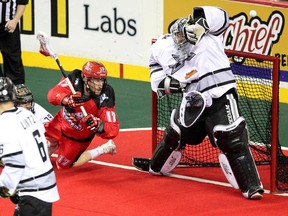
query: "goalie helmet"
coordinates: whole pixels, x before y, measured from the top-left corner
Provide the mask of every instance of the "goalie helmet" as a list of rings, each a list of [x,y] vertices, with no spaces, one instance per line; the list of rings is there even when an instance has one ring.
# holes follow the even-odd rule
[[[6,77],[0,77],[0,102],[2,102],[15,101],[15,97],[16,91],[15,85],[13,83],[10,78]]]
[[[20,85],[16,85],[16,101],[15,99],[16,106],[21,106],[21,104],[25,104],[28,106],[25,106],[26,108],[34,113],[34,107],[35,103],[34,101],[34,97],[31,90],[25,85],[23,84],[18,84]]]
[[[170,28],[170,32],[172,35],[173,40],[178,51],[179,56],[182,60],[186,58],[188,56],[190,47],[190,44],[186,37],[185,32],[185,28],[189,20],[186,16],[185,18],[180,18],[177,20],[175,22]]]

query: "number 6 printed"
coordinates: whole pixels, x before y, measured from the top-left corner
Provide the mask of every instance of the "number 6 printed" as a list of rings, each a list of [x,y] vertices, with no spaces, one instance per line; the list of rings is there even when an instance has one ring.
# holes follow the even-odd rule
[[[38,130],[35,130],[33,133],[34,138],[37,144],[39,152],[43,162],[45,162],[47,160],[47,156],[45,150],[43,142],[42,143],[40,139],[41,137],[41,136]]]

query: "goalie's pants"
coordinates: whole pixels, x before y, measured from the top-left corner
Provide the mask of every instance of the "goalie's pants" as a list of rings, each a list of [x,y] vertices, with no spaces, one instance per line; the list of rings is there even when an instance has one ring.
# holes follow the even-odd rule
[[[208,134],[209,139],[213,146],[216,146],[214,139],[213,132],[213,128],[217,125],[221,124],[222,125],[227,125],[232,123],[239,117],[238,104],[238,97],[235,89],[233,88],[221,96],[220,98],[214,99],[212,105],[209,107],[207,107],[197,121],[190,127],[186,128],[178,124],[181,130],[181,144],[184,149],[185,144],[189,144],[193,145],[200,144]],[[179,118],[179,110],[177,110],[175,118]],[[179,122],[178,120],[174,122]]]
[[[16,85],[25,83],[25,73],[22,60],[21,53],[21,44],[20,35],[19,24],[17,24],[17,25],[14,32],[13,33],[9,33],[5,28],[5,24],[0,24],[0,50],[2,54],[3,60],[3,72],[0,66],[0,75],[9,77],[13,82]]]

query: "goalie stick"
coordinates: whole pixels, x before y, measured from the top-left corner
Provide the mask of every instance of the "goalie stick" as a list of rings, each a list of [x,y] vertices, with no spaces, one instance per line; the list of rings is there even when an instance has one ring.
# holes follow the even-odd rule
[[[77,93],[76,92],[69,78],[68,78],[66,73],[57,55],[51,45],[48,37],[45,33],[40,31],[37,35],[37,39],[38,39],[40,43],[40,47],[39,51],[42,55],[51,57],[52,58],[55,60],[63,76],[64,77],[65,77],[66,82],[68,85],[72,93],[73,94]],[[87,113],[84,107],[82,106],[80,106],[80,108],[85,117],[86,115],[87,117]]]

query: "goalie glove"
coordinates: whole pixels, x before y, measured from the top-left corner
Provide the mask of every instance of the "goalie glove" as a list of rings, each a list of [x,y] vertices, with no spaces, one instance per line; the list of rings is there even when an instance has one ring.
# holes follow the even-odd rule
[[[12,203],[13,202],[15,204],[17,204],[19,201],[19,196],[17,192],[15,192],[15,193],[11,195],[9,192],[8,188],[4,187],[6,186],[1,186],[3,187],[0,187],[0,197],[6,198],[9,197]]]
[[[209,27],[207,22],[206,19],[202,18],[199,18],[194,24],[188,25],[184,28],[184,31],[187,39],[191,44],[196,45],[198,45],[197,44],[205,34],[209,31]]]
[[[85,100],[82,96],[81,92],[77,92],[74,94],[72,94],[65,97],[64,98],[61,103],[66,108],[68,112],[74,112],[76,107],[79,107],[84,105]]]
[[[96,117],[92,114],[90,114],[88,115],[82,119],[82,120],[86,125],[88,129],[96,133],[100,133],[100,134],[104,132],[104,122],[100,119]]]
[[[184,91],[187,85],[186,83],[182,83],[175,79],[169,76],[168,76],[160,82],[158,86],[157,93],[158,98],[160,99],[164,97],[166,95],[172,93],[180,93]]]

